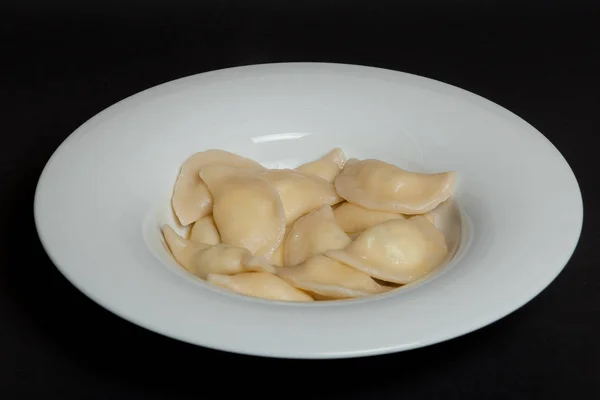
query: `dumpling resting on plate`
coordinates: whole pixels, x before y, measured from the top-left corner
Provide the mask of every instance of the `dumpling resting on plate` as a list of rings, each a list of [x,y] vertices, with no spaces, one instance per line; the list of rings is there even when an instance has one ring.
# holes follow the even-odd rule
[[[290,169],[271,169],[260,173],[259,175],[268,181],[274,186],[280,197],[282,202],[285,214],[285,222],[286,226],[290,225],[300,217],[318,208],[324,204],[333,205],[343,200],[338,196],[332,183],[326,181],[320,177],[306,175]]]
[[[423,216],[416,216],[409,219],[396,219],[384,222],[366,230],[348,246],[342,250],[326,251],[326,255],[343,263],[364,272],[373,277],[388,282],[406,284],[423,277],[429,273],[443,261],[447,253],[447,248],[444,236],[437,228]]]
[[[448,249],[448,258],[452,257],[458,248],[461,236],[461,232],[462,228],[460,212],[454,203],[452,199],[448,199],[433,210],[423,215],[423,217],[427,218],[444,235]]]
[[[263,272],[247,272],[234,275],[209,274],[207,278],[208,282],[215,285],[244,295],[274,300],[287,301],[313,301],[312,297],[306,293],[292,286],[280,278],[271,273]]]
[[[325,204],[316,210],[298,219],[291,227],[285,241],[284,254],[284,262],[287,267],[296,265],[310,258],[327,250],[342,249],[351,243],[351,239],[338,225],[334,218],[331,206]]]
[[[347,159],[342,149],[338,148],[335,148],[319,159],[304,164],[296,168],[296,170],[302,173],[319,177],[329,182],[333,182],[335,178],[343,169]]]
[[[351,234],[355,233],[359,233],[380,223],[394,219],[406,219],[402,214],[384,211],[370,210],[349,202],[345,202],[334,210],[335,219],[340,227],[347,233]]]
[[[190,235],[190,240],[198,243],[211,244],[209,245],[217,244],[221,242],[220,235],[214,221],[212,215],[208,215],[197,220],[192,227]]]
[[[164,225],[162,228],[163,235],[170,251],[173,256],[178,263],[187,270],[200,278],[205,279],[209,273],[215,273],[227,275],[231,275],[246,271],[259,271],[274,272],[274,268],[262,257],[253,256],[251,252],[244,248],[231,246],[220,244],[210,245],[191,241],[181,237],[168,225]]]
[[[220,234],[222,243],[234,246],[243,247],[260,256],[269,257],[275,252],[282,242],[285,232],[285,215],[281,200],[274,186],[260,176],[251,173],[237,172],[230,167],[216,166],[209,166],[202,169],[200,174],[213,196],[213,218]]]
[[[186,159],[180,169],[175,185],[171,202],[173,210],[181,225],[186,226],[211,213],[212,205],[212,197],[207,187],[203,182],[199,175],[200,170],[207,165],[229,165],[257,171],[266,169],[255,161],[226,151],[214,149],[196,153]]]
[[[379,160],[371,159],[362,160],[350,159],[342,171],[334,181],[337,192],[341,197],[348,201],[368,209],[413,215],[425,213],[432,210],[452,195],[455,187],[456,175],[455,171],[430,174],[408,171],[391,164]]]
[[[357,269],[352,268],[332,259],[322,255],[317,255],[296,266],[284,268],[278,268],[276,274],[294,287],[332,299],[338,299],[362,297],[379,293],[389,290],[389,288],[381,285],[376,282],[367,274]]]

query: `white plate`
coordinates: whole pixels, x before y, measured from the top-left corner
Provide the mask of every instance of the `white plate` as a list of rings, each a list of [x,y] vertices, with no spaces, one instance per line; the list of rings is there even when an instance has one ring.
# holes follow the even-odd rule
[[[35,218],[40,239],[55,265],[79,290],[110,311],[142,327],[193,344],[245,354],[295,358],[339,358],[395,352],[443,341],[485,326],[517,309],[543,290],[565,266],[577,244],[582,225],[582,200],[576,179],[565,160],[543,135],[512,113],[487,100],[449,85],[405,73],[366,67],[331,64],[295,63],[242,67],[196,75],[151,88],[106,109],[80,127],[56,151],[42,173],[35,197]],[[271,167],[291,167],[317,157],[339,145],[350,157],[382,159],[410,169],[430,171],[457,170],[460,179],[455,199],[462,210],[465,229],[459,251],[451,263],[425,281],[384,295],[361,300],[307,304],[283,304],[226,293],[188,275],[171,260],[162,243],[158,225],[170,219],[169,197],[180,164],[189,154],[209,148],[220,148],[253,158]]]

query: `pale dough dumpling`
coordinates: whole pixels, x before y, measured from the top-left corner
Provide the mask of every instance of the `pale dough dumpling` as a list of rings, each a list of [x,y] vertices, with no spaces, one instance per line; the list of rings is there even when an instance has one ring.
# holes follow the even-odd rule
[[[213,210],[213,218],[220,234],[222,243],[233,246],[244,247],[256,255],[270,257],[280,245],[285,233],[285,215],[281,200],[273,185],[259,176],[248,173],[235,173],[230,167],[216,166],[209,166],[202,169],[200,174],[213,196],[214,201]]]
[[[302,217],[295,222],[290,229],[285,241],[284,252],[284,260],[286,266],[294,266],[310,258],[327,250],[342,249],[351,243],[350,237],[339,227],[334,218],[331,206],[325,204],[318,209]]]
[[[432,223],[422,216],[416,216],[409,219],[397,219],[384,222],[365,231],[347,247],[342,250],[326,251],[326,255],[383,281],[404,284],[412,282],[428,274],[443,261],[447,253],[447,248],[444,236]]]
[[[280,278],[271,273],[261,272],[250,272],[246,273],[240,273],[232,276],[219,274],[208,274],[207,281],[212,284],[244,295],[274,300],[287,301],[313,301],[312,297],[306,293],[292,286]]]
[[[328,182],[321,178],[309,176],[290,169],[272,169],[260,173],[260,176],[270,182],[276,189],[281,199],[285,214],[285,222],[288,227],[300,217],[318,208],[324,204],[333,205],[343,200],[338,196],[332,183]]]
[[[444,235],[448,249],[448,254],[447,258],[451,258],[458,248],[460,242],[462,227],[460,211],[451,198],[450,198],[431,211],[423,215],[423,217],[427,218]]]
[[[190,240],[198,243],[211,244],[209,245],[217,244],[221,242],[220,235],[214,221],[212,215],[208,215],[197,220],[194,224],[191,230],[190,236]]]
[[[352,234],[361,232],[378,224],[393,219],[405,219],[405,217],[401,214],[384,211],[370,210],[349,202],[345,202],[334,210],[335,219],[340,227],[347,233]]]
[[[375,282],[368,274],[345,265],[337,261],[322,255],[317,255],[294,267],[282,268],[278,268],[276,274],[294,287],[332,299],[340,299],[361,297],[381,293],[390,289]]]
[[[274,268],[262,257],[254,257],[251,252],[246,249],[222,244],[211,245],[198,243],[185,239],[180,236],[168,225],[164,225],[162,228],[163,235],[170,251],[173,256],[178,263],[187,270],[200,278],[205,279],[209,273],[216,273],[230,275],[246,271],[259,271],[274,272]]]
[[[297,171],[307,174],[317,176],[329,182],[333,182],[335,178],[343,169],[347,159],[342,149],[338,148],[335,148],[322,157],[314,161],[306,163],[296,168]]]
[[[207,187],[203,182],[199,175],[200,170],[207,165],[228,165],[257,171],[266,169],[261,165],[250,159],[222,150],[211,149],[193,154],[182,165],[175,184],[171,202],[173,210],[181,225],[186,226],[194,222],[202,217],[211,213],[212,205],[212,197]]]
[[[283,239],[281,244],[273,254],[272,256],[267,258],[268,262],[272,265],[280,267],[285,267],[285,263],[284,254],[285,244],[290,232],[291,227],[286,227],[286,231],[284,235],[284,239]]]
[[[346,200],[368,209],[413,215],[426,213],[450,197],[454,190],[456,179],[455,171],[430,174],[408,171],[388,163],[373,159],[361,160],[351,159],[334,181],[337,193]]]
[[[285,243],[285,234],[284,237],[276,251],[269,257],[267,257],[267,261],[272,265],[275,265],[279,267],[284,267],[285,265],[285,261],[283,258]]]

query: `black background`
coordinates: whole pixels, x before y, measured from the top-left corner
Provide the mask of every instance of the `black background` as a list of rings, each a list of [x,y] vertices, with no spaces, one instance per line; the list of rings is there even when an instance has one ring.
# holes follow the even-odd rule
[[[165,399],[206,397],[213,388],[220,388],[222,394],[249,394],[272,397],[293,395],[356,398],[523,399],[600,398],[600,256],[598,250],[598,149],[592,143],[600,123],[600,44],[600,14],[593,1],[347,1],[81,1],[20,2],[11,0],[0,3],[0,83],[1,180],[0,345],[0,399],[19,399],[54,395],[62,399]],[[50,263],[38,241],[33,222],[32,200],[39,173],[54,150],[74,129],[107,106],[141,90],[183,76],[224,67],[276,61],[326,61],[372,65],[414,73],[450,83],[482,95],[520,115],[547,136],[569,161],[580,183],[584,198],[585,222],[580,244],[564,272],[540,295],[515,313],[470,335],[426,348],[392,355],[342,361],[307,361],[275,360],[233,355],[186,345],[136,327],[97,306],[71,286]]]

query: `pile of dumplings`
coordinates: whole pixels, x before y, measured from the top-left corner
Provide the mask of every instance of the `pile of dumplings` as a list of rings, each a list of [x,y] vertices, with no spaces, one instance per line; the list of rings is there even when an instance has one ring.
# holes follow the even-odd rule
[[[358,298],[382,293],[422,278],[443,262],[449,254],[447,239],[436,220],[439,210],[449,204],[455,188],[456,175],[454,171],[428,174],[409,171],[376,159],[348,159],[340,148],[335,148],[319,159],[292,169],[267,169],[256,161],[222,150],[208,150],[191,155],[182,165],[174,187],[171,203],[175,215],[182,226],[190,228],[186,237],[182,237],[169,225],[162,225],[162,232],[168,248],[175,260],[190,273],[212,284],[244,295],[282,301],[321,301]]]

